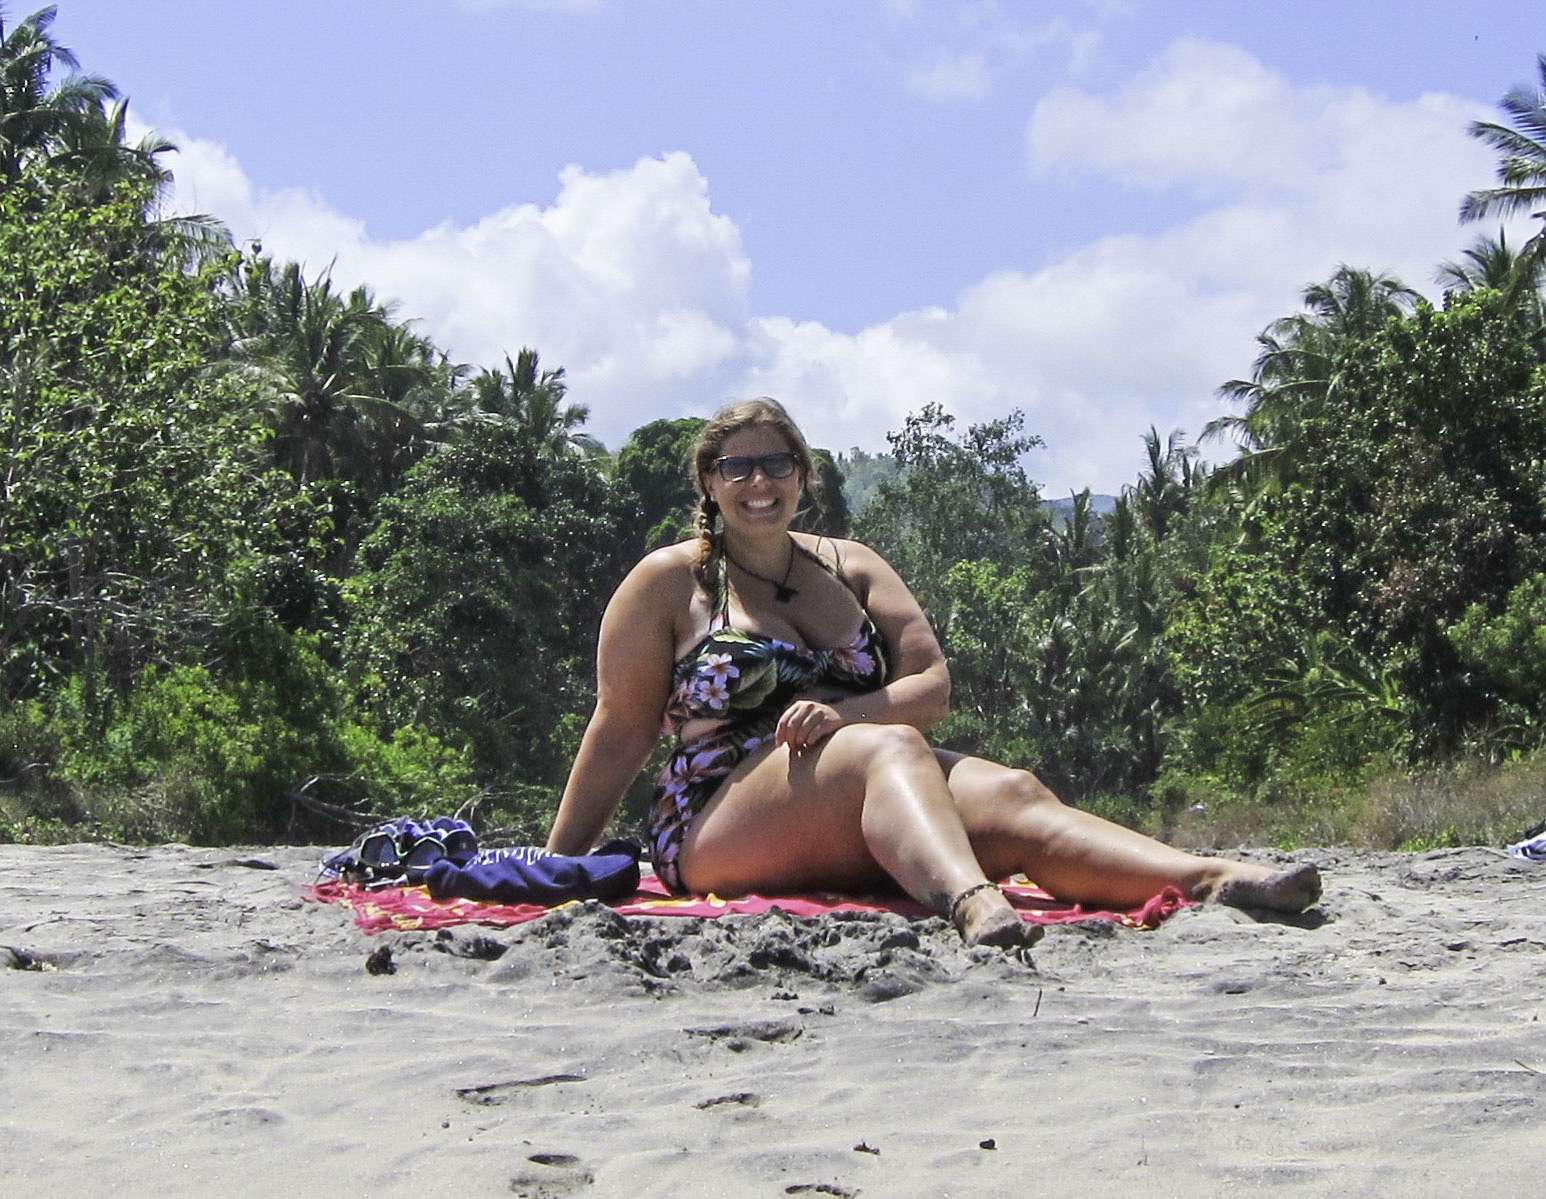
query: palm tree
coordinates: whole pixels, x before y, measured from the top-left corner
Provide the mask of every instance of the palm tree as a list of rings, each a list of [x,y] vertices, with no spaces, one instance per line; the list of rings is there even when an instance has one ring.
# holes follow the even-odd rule
[[[390,314],[361,286],[346,297],[334,289],[327,274],[309,283],[297,263],[287,263],[276,275],[270,259],[253,259],[237,277],[235,310],[239,324],[232,356],[266,393],[275,435],[273,447],[277,460],[302,482],[343,477],[374,486],[379,481],[382,463],[394,454],[382,449],[417,421],[407,404],[383,394],[381,360],[372,368],[370,350]]]
[[[190,214],[167,217],[159,216],[160,197],[174,179],[172,171],[160,163],[160,156],[178,151],[174,142],[154,132],[148,132],[132,145],[126,139],[128,100],[119,99],[109,108],[88,109],[61,131],[47,164],[63,168],[76,178],[81,193],[92,202],[105,202],[120,182],[137,179],[151,186],[143,215],[153,250],[179,256],[196,264],[209,262],[230,252],[233,243],[225,223],[207,214]]]
[[[49,160],[69,131],[93,113],[100,114],[105,103],[118,97],[115,87],[104,78],[72,74],[64,82],[50,88],[49,78],[56,64],[77,71],[79,63],[72,52],[54,39],[51,30],[57,9],[50,5],[28,16],[5,35],[3,12],[0,12],[0,181],[15,180],[32,162]]]
[[[588,405],[563,403],[567,388],[563,367],[552,370],[540,370],[537,350],[521,348],[514,362],[506,354],[504,370],[484,370],[471,381],[476,413],[487,413],[510,422],[533,440],[543,454],[554,457],[577,453],[585,457],[594,457],[604,449],[592,435],[579,432],[579,428],[589,419],[590,411]]]
[[[1447,290],[1463,293],[1481,289],[1502,290],[1510,283],[1519,261],[1519,253],[1508,246],[1505,229],[1500,227],[1496,237],[1478,236],[1462,254],[1459,260],[1445,260],[1435,272],[1435,280]]]
[[[1509,124],[1479,121],[1471,123],[1469,133],[1498,151],[1501,156],[1496,172],[1499,186],[1470,192],[1461,203],[1460,218],[1462,222],[1525,214],[1544,222],[1542,229],[1524,243],[1518,255],[1519,272],[1510,282],[1510,291],[1517,294],[1531,282],[1537,282],[1546,257],[1546,52],[1536,55],[1540,86],[1519,85],[1509,91],[1499,104],[1509,118]]]
[[[1211,486],[1218,488],[1237,486],[1253,496],[1279,488],[1296,477],[1299,457],[1305,450],[1298,437],[1304,418],[1332,393],[1336,382],[1337,361],[1348,343],[1375,335],[1389,319],[1409,313],[1419,298],[1418,293],[1393,276],[1341,264],[1327,281],[1307,286],[1301,296],[1305,311],[1278,319],[1257,336],[1259,350],[1250,379],[1229,380],[1218,389],[1222,398],[1245,405],[1245,413],[1222,416],[1204,426],[1203,439],[1232,436],[1244,451],[1240,457],[1212,472]]]
[[[1546,326],[1546,298],[1542,294],[1542,285],[1546,278],[1546,259],[1526,264],[1521,253],[1508,246],[1505,231],[1501,226],[1496,237],[1479,236],[1458,260],[1446,260],[1436,271],[1436,280],[1449,292],[1462,294],[1481,289],[1497,290],[1516,297],[1513,310],[1538,340]],[[1516,292],[1516,282],[1523,282]]]
[[[151,132],[131,146],[126,136],[127,106],[112,83],[100,77],[79,75],[77,57],[54,38],[51,28],[57,11],[52,5],[33,14],[5,34],[3,10],[0,14],[0,182],[17,180],[30,167],[48,167],[63,170],[88,203],[102,203],[124,180],[139,180],[148,185],[144,217],[152,252],[175,255],[197,265],[229,252],[231,237],[222,223],[203,213],[161,218],[158,213],[159,199],[174,176],[158,159],[177,148],[171,141]],[[57,86],[49,87],[49,77],[60,64],[74,72]]]
[[[1420,298],[1419,294],[1394,276],[1340,264],[1327,281],[1308,285],[1302,294],[1303,304],[1310,312],[1287,319],[1297,325],[1309,321],[1336,338],[1365,338],[1379,332],[1390,318],[1408,313]]]
[[[1174,519],[1187,510],[1193,489],[1202,476],[1196,464],[1196,449],[1185,445],[1185,435],[1180,429],[1171,432],[1162,448],[1156,427],[1152,426],[1143,437],[1148,463],[1148,473],[1140,473],[1138,482],[1132,490],[1135,506],[1155,542],[1164,540]]]
[[[365,330],[360,363],[369,382],[367,390],[392,406],[381,410],[375,449],[379,474],[388,487],[427,452],[453,437],[456,419],[461,414],[455,403],[455,383],[466,368],[452,363],[429,339],[413,331],[409,324],[384,320]]]

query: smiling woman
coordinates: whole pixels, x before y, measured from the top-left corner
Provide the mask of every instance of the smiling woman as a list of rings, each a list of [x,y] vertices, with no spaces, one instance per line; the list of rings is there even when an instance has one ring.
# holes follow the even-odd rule
[[[859,543],[794,532],[791,527],[814,471],[805,439],[780,404],[764,398],[729,406],[702,429],[694,451],[700,536],[650,554],[631,572],[607,607],[598,655],[598,701],[570,776],[547,847],[562,853],[582,853],[596,841],[662,728],[678,740],[659,782],[649,828],[656,872],[674,890],[686,892],[863,888],[888,878],[950,920],[969,944],[1028,945],[1040,931],[1022,923],[991,880],[1024,871],[1061,899],[1131,905],[1169,886],[1229,904],[1298,912],[1319,898],[1320,876],[1309,864],[1285,872],[1188,854],[1062,804],[1029,772],[931,747],[922,734],[948,712],[949,673],[934,634],[908,587],[879,555]]]

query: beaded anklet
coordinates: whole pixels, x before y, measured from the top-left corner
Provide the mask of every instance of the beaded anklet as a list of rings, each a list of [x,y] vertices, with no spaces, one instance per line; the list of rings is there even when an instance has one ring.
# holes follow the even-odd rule
[[[998,883],[987,881],[966,888],[954,897],[949,909],[949,920],[952,925],[959,927],[957,920],[959,910],[964,901],[987,888],[1002,892]]]

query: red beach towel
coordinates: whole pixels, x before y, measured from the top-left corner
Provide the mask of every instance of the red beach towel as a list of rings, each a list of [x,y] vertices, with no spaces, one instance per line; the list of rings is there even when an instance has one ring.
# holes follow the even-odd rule
[[[339,903],[352,909],[357,926],[368,932],[429,930],[470,923],[500,926],[517,925],[540,917],[553,908],[537,904],[503,905],[460,898],[432,899],[426,887],[400,887],[372,890],[341,882],[326,882],[303,888],[304,897],[316,902]],[[646,875],[635,895],[608,905],[623,916],[689,916],[713,918],[778,910],[804,917],[833,913],[892,912],[915,918],[933,914],[907,896],[851,896],[819,892],[768,896],[752,894],[728,900],[717,896],[674,896],[654,878]],[[1058,900],[1026,880],[1004,883],[1004,893],[1026,923],[1057,924],[1091,921],[1115,923],[1138,929],[1153,929],[1177,911],[1194,904],[1171,886],[1129,911],[1091,909]]]

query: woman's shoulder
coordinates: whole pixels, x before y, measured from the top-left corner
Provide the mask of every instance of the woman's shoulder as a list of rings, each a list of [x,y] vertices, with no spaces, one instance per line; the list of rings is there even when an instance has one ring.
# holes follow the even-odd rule
[[[696,585],[694,570],[699,560],[700,544],[696,538],[657,549],[648,554],[637,563],[625,580],[624,586],[633,592],[645,592],[654,597],[673,596],[677,593],[689,594]]]
[[[883,562],[879,554],[864,543],[850,539],[797,532],[791,534],[802,548],[844,577],[867,578],[876,564]]]

